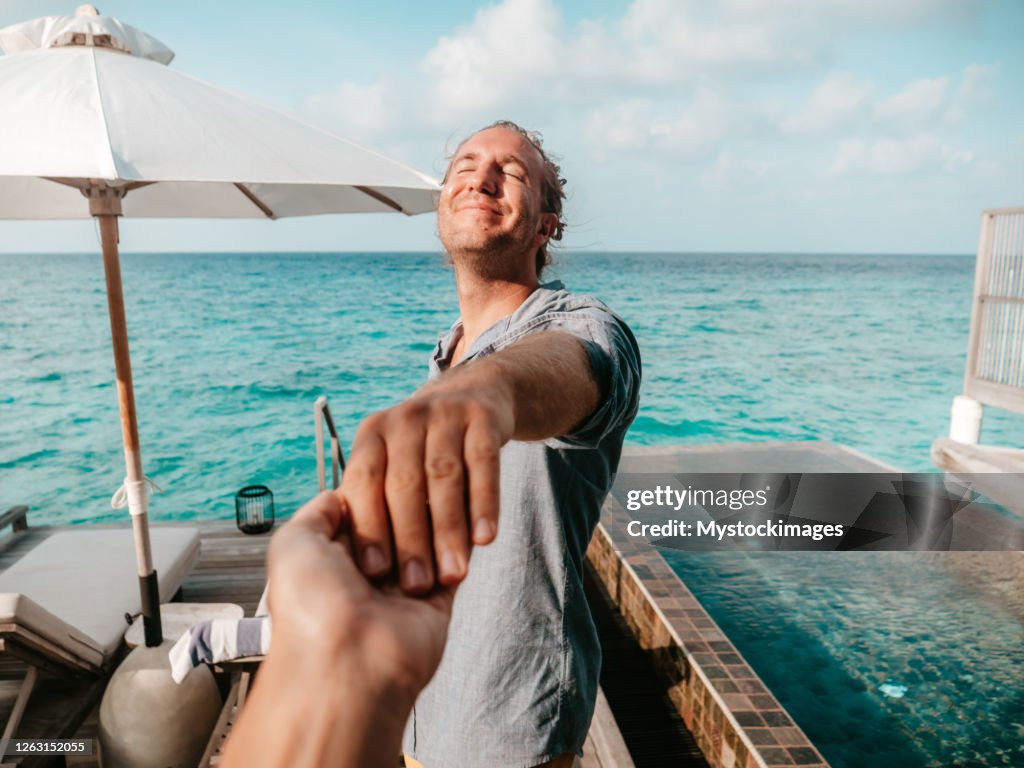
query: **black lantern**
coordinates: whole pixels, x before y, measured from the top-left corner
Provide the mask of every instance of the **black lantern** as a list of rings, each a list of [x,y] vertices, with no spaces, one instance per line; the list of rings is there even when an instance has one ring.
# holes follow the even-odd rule
[[[237,527],[245,534],[259,534],[270,530],[274,524],[274,506],[273,495],[269,488],[263,485],[253,485],[244,487],[238,491],[235,497]]]

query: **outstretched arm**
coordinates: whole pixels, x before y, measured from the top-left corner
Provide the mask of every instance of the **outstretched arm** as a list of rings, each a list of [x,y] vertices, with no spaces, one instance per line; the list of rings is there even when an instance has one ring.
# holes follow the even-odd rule
[[[578,337],[559,331],[545,331],[528,336],[489,356],[453,368],[396,407],[369,416],[359,427],[340,491],[352,509],[356,547],[363,570],[372,577],[387,574],[396,559],[402,587],[409,593],[429,592],[436,580],[451,587],[466,576],[471,545],[491,543],[497,532],[499,504],[499,450],[509,440],[540,440],[570,433],[596,410],[601,392],[586,350]]]

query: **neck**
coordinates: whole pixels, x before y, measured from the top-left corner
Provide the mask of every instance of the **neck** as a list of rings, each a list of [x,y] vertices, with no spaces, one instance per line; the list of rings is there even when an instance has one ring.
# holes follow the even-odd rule
[[[497,321],[512,314],[529,296],[538,286],[539,282],[535,274],[519,279],[503,279],[483,278],[472,273],[468,270],[456,268],[456,280],[460,311],[463,327],[462,352],[468,349],[481,333]]]

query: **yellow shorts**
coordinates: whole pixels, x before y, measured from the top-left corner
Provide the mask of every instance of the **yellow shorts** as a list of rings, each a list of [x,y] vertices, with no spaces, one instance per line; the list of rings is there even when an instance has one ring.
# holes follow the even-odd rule
[[[536,767],[537,768],[572,768],[579,765],[574,754],[566,754],[553,759]],[[407,755],[404,758],[406,768],[424,768],[421,763]]]

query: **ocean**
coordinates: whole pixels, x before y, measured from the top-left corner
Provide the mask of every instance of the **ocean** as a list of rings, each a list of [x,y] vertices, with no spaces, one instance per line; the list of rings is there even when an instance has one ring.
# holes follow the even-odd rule
[[[628,444],[719,443],[778,440],[826,440],[854,448],[907,471],[928,471],[930,442],[947,431],[950,401],[961,389],[968,334],[974,263],[971,255],[616,253],[562,252],[546,277],[602,298],[631,325],[640,343],[644,365],[640,412],[627,438]],[[427,358],[441,332],[458,316],[453,276],[439,253],[213,253],[205,254],[124,254],[122,266],[144,469],[163,490],[150,501],[153,519],[231,518],[239,487],[259,482],[273,489],[278,516],[286,516],[316,491],[312,406],[319,394],[327,395],[345,447],[362,417],[403,399],[425,380]],[[124,474],[102,263],[99,254],[59,255],[0,255],[0,509],[27,503],[31,525],[126,519],[108,503]],[[1022,445],[1024,418],[988,411],[982,436],[986,442]]]

